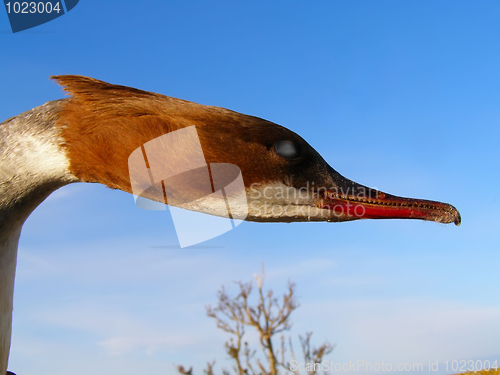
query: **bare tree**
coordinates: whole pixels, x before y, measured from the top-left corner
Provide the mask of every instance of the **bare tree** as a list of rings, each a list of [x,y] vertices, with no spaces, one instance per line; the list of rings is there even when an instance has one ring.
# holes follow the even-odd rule
[[[223,286],[217,293],[218,302],[215,307],[210,306],[206,307],[208,317],[215,319],[217,327],[230,335],[229,340],[225,343],[224,348],[231,361],[234,374],[241,375],[262,375],[301,374],[297,366],[292,366],[292,363],[310,364],[304,371],[309,375],[317,374],[324,357],[333,351],[334,346],[326,342],[315,348],[311,348],[311,331],[299,337],[301,347],[302,361],[297,360],[293,349],[291,337],[287,341],[283,332],[291,330],[290,314],[300,306],[295,298],[295,284],[289,282],[286,292],[279,298],[275,296],[273,290],[263,291],[264,278],[264,270],[261,275],[254,275],[257,286],[257,300],[252,304],[250,297],[254,289],[251,281],[247,283],[237,282],[239,293],[235,296],[230,296]],[[243,340],[247,329],[253,330],[259,335],[259,350],[251,348],[248,342]],[[187,375],[193,375],[193,369],[178,365],[177,369],[180,374]],[[214,369],[215,361],[208,363],[203,374],[210,375],[215,375]],[[275,348],[273,340],[280,334],[280,345]],[[223,369],[222,375],[231,375],[230,371]]]

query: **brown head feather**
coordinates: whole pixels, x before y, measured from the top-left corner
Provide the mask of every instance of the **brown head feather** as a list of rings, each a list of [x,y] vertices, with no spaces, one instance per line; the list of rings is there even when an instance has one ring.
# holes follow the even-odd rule
[[[259,118],[242,114],[222,108],[202,105],[187,101],[123,86],[115,85],[94,79],[80,76],[67,75],[52,77],[72,96],[64,102],[59,121],[70,161],[71,171],[81,180],[87,182],[99,182],[109,187],[131,192],[128,164],[128,158],[134,150],[150,140],[175,130],[195,124],[207,163],[232,163],[241,168],[246,187],[255,182],[286,181],[291,162],[282,159],[270,151],[277,140],[285,138],[294,139],[299,143],[304,144],[304,152],[314,152],[316,157],[322,158],[296,134],[283,127]],[[301,165],[301,169],[306,171],[308,166]]]

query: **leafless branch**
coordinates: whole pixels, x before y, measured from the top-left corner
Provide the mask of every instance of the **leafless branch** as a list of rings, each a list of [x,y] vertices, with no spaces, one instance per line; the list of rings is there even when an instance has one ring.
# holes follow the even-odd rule
[[[295,284],[290,282],[285,293],[279,299],[272,290],[264,291],[264,269],[261,275],[254,275],[257,288],[257,298],[255,302],[250,301],[251,294],[254,290],[252,282],[245,283],[241,281],[237,282],[239,290],[237,296],[230,296],[223,286],[217,293],[217,305],[206,307],[207,316],[214,319],[217,327],[231,336],[224,346],[225,351],[233,364],[232,369],[236,375],[272,375],[291,374],[300,375],[299,371],[292,371],[287,356],[288,351],[291,359],[297,362],[290,337],[288,341],[288,350],[283,332],[290,330],[292,325],[290,319],[292,312],[300,306],[295,298]],[[316,348],[311,348],[311,340],[312,332],[307,332],[304,337],[299,336],[304,363],[321,363],[326,355],[330,354],[334,347],[327,342]],[[251,349],[249,343],[243,340],[248,328],[255,330],[259,337],[260,351],[259,357],[256,349]],[[204,371],[205,375],[214,375],[214,362],[208,363]],[[178,372],[183,375],[193,375],[192,368],[186,369],[182,366],[177,366]],[[273,339],[281,332],[280,345],[275,349]],[[307,371],[308,375],[315,375],[316,371]],[[222,375],[230,375],[229,371],[223,370]],[[278,368],[285,372],[280,372]]]

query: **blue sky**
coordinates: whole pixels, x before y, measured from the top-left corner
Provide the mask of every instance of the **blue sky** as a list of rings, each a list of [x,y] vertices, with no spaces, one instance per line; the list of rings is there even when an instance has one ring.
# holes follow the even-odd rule
[[[5,11],[0,12],[0,119],[5,119],[64,95],[48,77],[54,74],[79,74],[262,117],[290,128],[306,139],[338,172],[358,182],[393,194],[443,201],[457,206],[464,222],[460,227],[417,221],[362,221],[336,224],[324,223],[271,224],[243,223],[234,230],[205,244],[210,248],[174,249],[177,241],[169,213],[139,210],[134,204],[132,196],[97,185],[76,184],[60,189],[43,203],[25,223],[20,243],[10,369],[20,374],[173,374],[175,362],[195,366],[199,374],[204,363],[217,357],[222,364],[224,336],[204,314],[204,305],[214,303],[216,290],[223,284],[233,289],[232,280],[249,280],[265,263],[268,287],[283,291],[288,279],[295,281],[301,307],[295,312],[293,334],[312,330],[317,343],[326,339],[337,345],[329,359],[341,363],[362,360],[378,363],[441,363],[438,373],[447,373],[444,360],[500,360],[500,278],[498,174],[500,123],[500,4],[496,1],[300,1],[196,1],[102,2],[83,0],[67,15],[33,29],[12,35]]]

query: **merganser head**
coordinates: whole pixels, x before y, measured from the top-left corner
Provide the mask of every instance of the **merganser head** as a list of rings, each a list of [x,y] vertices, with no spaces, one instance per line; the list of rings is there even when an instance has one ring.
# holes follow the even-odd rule
[[[203,105],[80,76],[54,76],[71,96],[63,102],[59,117],[58,124],[61,128],[71,172],[81,181],[102,183],[110,187],[132,192],[129,171],[128,159],[132,152],[146,143],[165,134],[194,125],[207,163],[232,163],[241,169],[249,211],[246,220],[263,222],[344,221],[368,218],[372,219],[391,218],[431,220],[435,222],[460,224],[461,219],[458,210],[449,204],[425,200],[398,197],[363,186],[345,178],[328,165],[318,152],[301,137],[287,128],[259,118],[216,107]],[[183,184],[186,200],[199,196],[197,188],[192,182]],[[210,213],[210,209],[198,207],[193,209]]]

